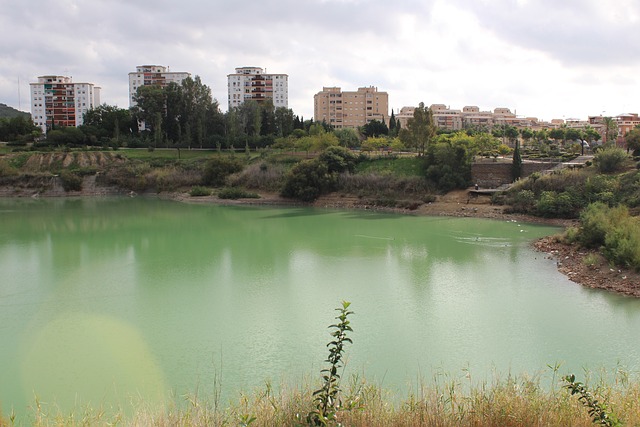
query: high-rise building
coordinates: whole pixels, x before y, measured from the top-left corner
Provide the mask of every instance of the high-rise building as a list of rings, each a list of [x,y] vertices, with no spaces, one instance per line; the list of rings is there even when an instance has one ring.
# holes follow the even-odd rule
[[[379,92],[375,86],[358,88],[355,92],[344,91],[343,93],[339,87],[323,87],[323,90],[314,96],[314,121],[319,122],[324,121],[335,128],[356,128],[362,126],[373,120],[377,120],[389,124],[388,101],[388,96],[387,92]]]
[[[230,109],[240,106],[244,101],[251,100],[261,103],[269,99],[271,99],[275,108],[282,107],[288,108],[288,74],[266,74],[263,69],[258,67],[241,67],[235,69],[235,74],[228,74],[228,105]]]
[[[185,72],[171,72],[168,67],[156,65],[142,65],[136,67],[136,72],[129,72],[129,104],[131,108],[136,105],[134,98],[138,88],[141,86],[150,85],[155,85],[163,87],[173,82],[179,84],[192,74]]]
[[[31,97],[31,111],[34,124],[40,127],[44,134],[56,126],[75,127],[82,125],[84,116],[87,111],[100,105],[100,88],[92,83],[73,83],[71,77],[50,75],[51,76],[40,76],[37,83],[30,83]]]

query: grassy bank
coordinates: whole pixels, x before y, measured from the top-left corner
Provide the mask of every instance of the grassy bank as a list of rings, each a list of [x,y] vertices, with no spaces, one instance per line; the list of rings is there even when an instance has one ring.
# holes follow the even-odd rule
[[[430,385],[420,382],[411,389],[407,398],[399,402],[390,393],[358,376],[353,376],[345,381],[341,395],[342,407],[337,413],[337,421],[347,426],[594,426],[586,407],[564,387],[558,377],[550,389],[541,385],[541,377],[509,376],[503,377],[495,376],[493,380],[472,385],[470,378],[452,379],[445,377],[433,381]],[[193,395],[179,397],[161,408],[153,408],[143,402],[133,402],[132,407],[110,412],[100,407],[80,407],[70,412],[59,411],[56,407],[40,402],[34,403],[32,413],[10,420],[10,414],[5,414],[3,427],[16,425],[51,426],[83,426],[112,425],[135,426],[294,426],[307,425],[305,417],[313,408],[313,387],[274,387],[267,382],[264,387],[249,394],[242,394],[230,404],[222,406],[215,398],[205,400]],[[607,405],[625,425],[640,425],[640,385],[636,382],[629,382],[625,374],[618,374],[611,384],[597,379],[587,381],[596,398]]]

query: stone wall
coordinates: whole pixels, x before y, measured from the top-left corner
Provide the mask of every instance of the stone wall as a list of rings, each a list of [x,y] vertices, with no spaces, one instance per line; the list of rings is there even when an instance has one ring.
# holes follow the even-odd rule
[[[512,163],[508,162],[483,162],[472,164],[472,176],[473,182],[478,184],[481,188],[496,188],[504,184],[508,184],[512,182],[511,175],[511,171]],[[525,162],[523,165],[523,172],[522,177],[526,177],[536,172],[553,168],[558,163],[535,163]]]

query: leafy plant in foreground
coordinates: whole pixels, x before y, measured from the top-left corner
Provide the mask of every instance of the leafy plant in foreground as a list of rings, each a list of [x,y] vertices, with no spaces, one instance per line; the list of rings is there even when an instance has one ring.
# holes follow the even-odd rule
[[[567,383],[564,387],[568,389],[572,395],[579,395],[578,400],[583,403],[584,406],[588,408],[588,412],[591,417],[594,424],[613,427],[622,425],[620,422],[613,414],[607,413],[608,408],[606,404],[599,402],[584,384],[575,380],[575,374],[564,376],[563,380]]]
[[[353,331],[350,325],[348,318],[354,312],[347,310],[351,303],[343,300],[341,308],[337,308],[339,315],[335,318],[339,322],[328,327],[334,331],[331,334],[333,340],[327,344],[329,351],[329,355],[326,361],[331,365],[321,371],[322,374],[323,386],[313,393],[316,410],[310,412],[307,416],[307,421],[309,425],[318,426],[327,425],[336,421],[336,413],[341,405],[339,396],[340,390],[340,375],[337,370],[343,367],[342,360],[344,351],[344,347],[347,342],[352,344],[352,341],[346,334]]]

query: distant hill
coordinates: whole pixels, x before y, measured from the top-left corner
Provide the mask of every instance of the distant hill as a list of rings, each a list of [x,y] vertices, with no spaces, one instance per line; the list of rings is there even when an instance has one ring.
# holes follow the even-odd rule
[[[30,116],[30,114],[25,112],[23,112],[8,106],[2,103],[0,103],[0,118],[11,118],[21,116]]]

